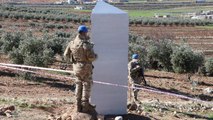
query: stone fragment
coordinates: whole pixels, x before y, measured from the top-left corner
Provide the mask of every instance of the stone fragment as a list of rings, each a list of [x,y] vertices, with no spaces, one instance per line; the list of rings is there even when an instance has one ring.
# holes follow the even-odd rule
[[[92,116],[92,115],[85,113],[76,112],[78,113],[74,113],[71,118],[70,120],[94,120]]]
[[[7,110],[3,113],[5,113],[7,117],[12,117],[12,111],[11,110]]]
[[[12,115],[12,111],[16,110],[15,109],[15,106],[10,106],[6,107],[0,108],[0,115],[6,115],[7,117],[11,117]]]
[[[205,88],[203,91],[204,94],[212,94],[213,92],[213,88]]]
[[[115,120],[123,120],[123,117],[122,116],[119,116],[115,117]]]

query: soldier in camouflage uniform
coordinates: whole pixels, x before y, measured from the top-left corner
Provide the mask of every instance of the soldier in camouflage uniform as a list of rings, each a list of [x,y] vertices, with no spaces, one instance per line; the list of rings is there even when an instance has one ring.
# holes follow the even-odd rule
[[[97,56],[94,52],[93,48],[93,44],[88,40],[90,39],[88,35],[87,34],[88,30],[86,26],[85,25],[81,25],[80,27],[79,25],[78,31],[79,33],[75,39],[69,43],[64,53],[64,55],[65,59],[71,61],[69,62],[73,63],[73,70],[76,77],[77,78],[75,82],[76,82],[76,92],[75,90],[76,98],[76,104],[77,112],[89,112],[90,110],[96,108],[90,104],[89,101],[92,83],[93,83],[92,78],[92,71],[93,67],[92,63],[95,59],[96,61]]]
[[[139,58],[138,54],[134,54],[132,55],[132,59],[128,64],[128,73],[129,83],[131,87],[139,87],[143,79],[145,86],[146,84],[146,82],[144,76],[144,71],[142,66],[138,61],[138,56]],[[137,96],[139,91],[138,89],[130,89],[130,98],[134,98],[133,99],[134,102],[138,102]]]

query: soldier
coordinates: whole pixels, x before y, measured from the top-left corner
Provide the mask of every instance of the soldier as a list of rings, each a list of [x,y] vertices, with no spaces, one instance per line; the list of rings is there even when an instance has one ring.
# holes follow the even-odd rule
[[[93,47],[94,43],[93,45],[89,40],[91,38],[87,35],[88,31],[87,27],[84,25],[82,25],[78,27],[78,33],[79,33],[74,40],[69,43],[64,53],[64,55],[65,59],[71,61],[69,62],[73,63],[73,70],[76,77],[76,82],[75,80],[76,85],[76,89],[75,93],[76,97],[76,108],[77,112],[89,112],[90,110],[95,108],[95,106],[92,106],[89,102],[90,95],[92,83],[93,83],[92,78],[92,71],[93,67],[92,62],[96,60],[97,58],[97,54],[94,53]]]
[[[146,85],[146,82],[144,76],[144,71],[142,65],[141,66],[138,60],[139,56],[138,54],[134,54],[132,55],[132,59],[128,64],[128,73],[129,83],[131,87],[138,87],[141,83],[142,79],[143,80],[145,85]],[[134,97],[133,98],[133,101],[136,102],[138,102],[137,95],[139,91],[138,89],[130,89],[130,98]]]

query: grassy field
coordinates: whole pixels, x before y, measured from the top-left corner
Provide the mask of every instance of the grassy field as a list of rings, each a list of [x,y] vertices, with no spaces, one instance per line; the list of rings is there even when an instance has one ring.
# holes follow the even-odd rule
[[[195,2],[195,0],[157,0],[155,1],[164,2]],[[132,3],[140,3],[147,2],[147,0],[130,0],[127,2]],[[208,2],[212,2],[213,0],[205,0]]]
[[[196,26],[196,28],[200,28],[209,29],[213,30],[213,25],[209,26]]]
[[[213,10],[213,6],[199,6],[194,7],[183,7],[175,8],[165,9],[161,9],[145,10],[126,10],[124,11],[128,12],[129,16],[133,18],[142,17],[153,17],[155,14],[160,15],[164,15],[179,16],[184,14],[196,12],[200,12],[202,10],[204,11]],[[88,14],[92,12],[92,10],[75,10],[71,9],[70,11],[77,12],[84,12],[88,13]]]
[[[213,10],[213,6],[201,6],[199,7],[182,7],[169,9],[165,9],[151,10],[130,10],[126,12],[128,12],[130,17],[152,17],[156,14],[161,15],[166,15],[168,14],[172,16],[180,16],[182,14],[190,13],[194,12],[198,12],[202,10],[205,11],[209,10]]]

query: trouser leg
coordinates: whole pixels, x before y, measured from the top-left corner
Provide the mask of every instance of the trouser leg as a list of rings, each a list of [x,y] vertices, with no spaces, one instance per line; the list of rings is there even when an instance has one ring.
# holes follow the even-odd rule
[[[76,89],[75,93],[76,97],[76,102],[77,112],[81,112],[82,108],[82,104],[81,106],[82,100],[82,92],[83,86],[81,81],[79,79],[76,83]]]
[[[89,81],[90,82],[85,82],[83,83],[83,87],[82,100],[85,101],[89,101],[89,100],[91,93],[91,82]]]
[[[136,88],[138,87],[136,83],[133,81],[132,81],[131,85],[132,83],[132,88],[131,97],[132,97],[134,102],[137,102],[138,100],[137,96],[138,98],[138,94],[139,90]]]
[[[133,102],[134,100],[134,83],[132,79],[130,79],[129,82],[131,87],[130,90],[130,101]]]
[[[138,101],[138,97],[137,99],[139,90],[135,89],[133,90],[134,102]]]
[[[90,112],[90,110],[95,108],[95,106],[91,105],[89,101],[91,94],[92,81],[90,79],[88,82],[84,82],[83,85],[83,93],[82,98],[83,96],[82,100],[82,104],[83,108],[82,111],[85,112]]]

